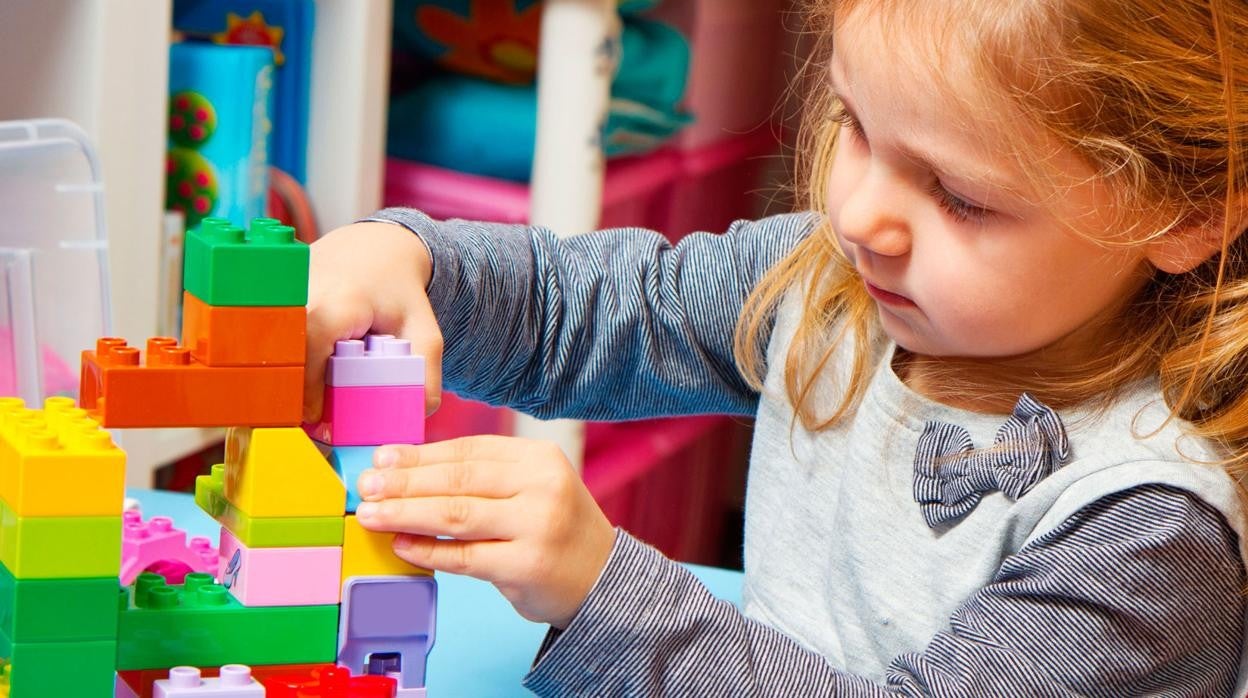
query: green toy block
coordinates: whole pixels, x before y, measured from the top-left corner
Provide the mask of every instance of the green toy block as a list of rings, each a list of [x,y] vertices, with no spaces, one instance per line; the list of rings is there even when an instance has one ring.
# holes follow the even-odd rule
[[[16,515],[4,501],[0,499],[0,560],[17,579],[117,577],[120,570],[122,527],[122,516],[96,517],[21,517]]]
[[[121,591],[116,668],[120,670],[156,669],[182,665],[199,666],[219,666],[231,663],[254,665],[323,663],[335,661],[339,615],[339,605],[268,607],[244,607],[222,586],[212,583],[211,575],[200,573],[187,574],[184,585],[167,585],[161,575],[143,573],[133,585]]]
[[[14,698],[37,697],[112,698],[114,694],[115,666],[117,644],[114,640],[78,642],[14,642],[6,635],[0,632],[0,657],[9,668],[7,694]]]
[[[226,528],[245,545],[251,548],[286,547],[322,547],[339,546],[343,545],[344,521],[343,516],[327,517],[252,517],[233,505],[224,495],[224,465],[218,464],[212,467],[211,474],[198,476],[196,480],[195,499],[198,506]]]
[[[280,225],[270,219],[256,219],[248,233],[220,218],[205,218],[198,228],[187,231],[184,249],[184,286],[187,291],[206,304],[218,306],[301,306],[307,303],[309,247],[296,239],[293,227]]]
[[[117,577],[74,579],[43,579],[19,580],[4,566],[0,564],[0,632],[19,643],[42,642],[68,642],[102,640],[115,641],[117,629],[117,597],[119,586]]]

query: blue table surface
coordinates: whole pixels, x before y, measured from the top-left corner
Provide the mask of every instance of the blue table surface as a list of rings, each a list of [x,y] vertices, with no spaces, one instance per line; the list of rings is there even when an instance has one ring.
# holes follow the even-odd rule
[[[468,577],[438,573],[438,613],[435,644],[428,661],[427,678],[428,695],[432,698],[447,696],[495,696],[528,695],[519,683],[528,670],[548,626],[528,622],[520,617],[492,585]],[[217,543],[220,526],[196,506],[191,495],[154,490],[131,490],[126,494],[140,502],[144,517],[168,516],[191,536],[205,536]],[[740,604],[741,573],[734,571],[692,565],[688,568],[716,595]]]

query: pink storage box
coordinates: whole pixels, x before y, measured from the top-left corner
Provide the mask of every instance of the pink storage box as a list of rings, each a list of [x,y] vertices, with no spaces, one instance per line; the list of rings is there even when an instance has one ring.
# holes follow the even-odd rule
[[[726,138],[714,143],[679,152],[680,173],[669,193],[668,218],[657,226],[674,242],[691,232],[700,231],[724,232],[734,220],[758,218],[763,208],[767,194],[764,174],[768,166],[780,156],[780,141],[768,128],[748,134]]]
[[[689,0],[661,3],[652,15],[678,28],[689,39],[692,51],[689,79],[683,106],[694,116],[696,122],[683,130],[676,140],[681,148],[698,148],[726,138],[749,133],[769,122],[780,107],[784,77],[793,58],[786,55],[784,27],[786,10],[791,6],[790,0]]]

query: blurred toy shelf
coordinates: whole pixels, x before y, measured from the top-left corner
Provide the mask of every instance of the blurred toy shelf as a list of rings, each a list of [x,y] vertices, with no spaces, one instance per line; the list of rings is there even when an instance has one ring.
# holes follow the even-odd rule
[[[109,231],[113,334],[139,341],[158,334],[165,202],[164,191],[172,0],[20,0],[0,2],[0,43],[6,47],[6,60],[0,63],[0,121],[60,116],[82,126],[98,153],[104,185],[106,226]],[[314,33],[311,83],[307,187],[324,230],[343,224],[375,209],[380,204],[392,5],[390,0],[316,0],[317,24],[335,29]],[[127,476],[131,485],[150,485],[152,469],[201,449],[222,438],[219,430],[195,429],[158,432],[137,429],[122,434],[129,457]]]

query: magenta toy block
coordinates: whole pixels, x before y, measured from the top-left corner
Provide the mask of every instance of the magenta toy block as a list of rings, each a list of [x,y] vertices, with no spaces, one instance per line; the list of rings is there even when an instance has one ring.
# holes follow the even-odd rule
[[[333,386],[425,385],[425,361],[423,356],[412,355],[410,341],[397,339],[389,335],[369,335],[363,340],[337,341],[333,355],[328,360],[326,372],[326,384]]]
[[[238,540],[228,529],[221,528],[221,571],[222,583],[239,602],[248,607],[329,605],[339,603],[341,589],[342,547],[307,547],[249,548]]]
[[[169,563],[180,563],[195,572],[204,572],[216,577],[219,560],[217,550],[213,548],[209,539],[202,537],[192,538],[188,544],[185,531],[174,526],[169,517],[155,517],[143,522],[140,511],[123,511],[122,561],[120,571],[120,581],[123,586],[132,584],[140,573],[153,566],[162,565],[168,568]]]
[[[338,650],[338,663],[356,673],[398,675],[400,688],[424,687],[426,658],[435,641],[437,584],[433,577],[351,577],[343,587]]]
[[[390,444],[419,444],[424,442],[425,410],[423,385],[401,386],[326,386],[321,422],[303,425],[313,439],[334,446],[356,446]]]
[[[200,669],[188,666],[175,667],[169,670],[169,678],[154,681],[154,698],[179,698],[205,696],[216,698],[263,698],[266,694],[264,686],[251,677],[251,670],[248,666],[237,664],[228,664],[221,667],[219,677],[202,678]]]

